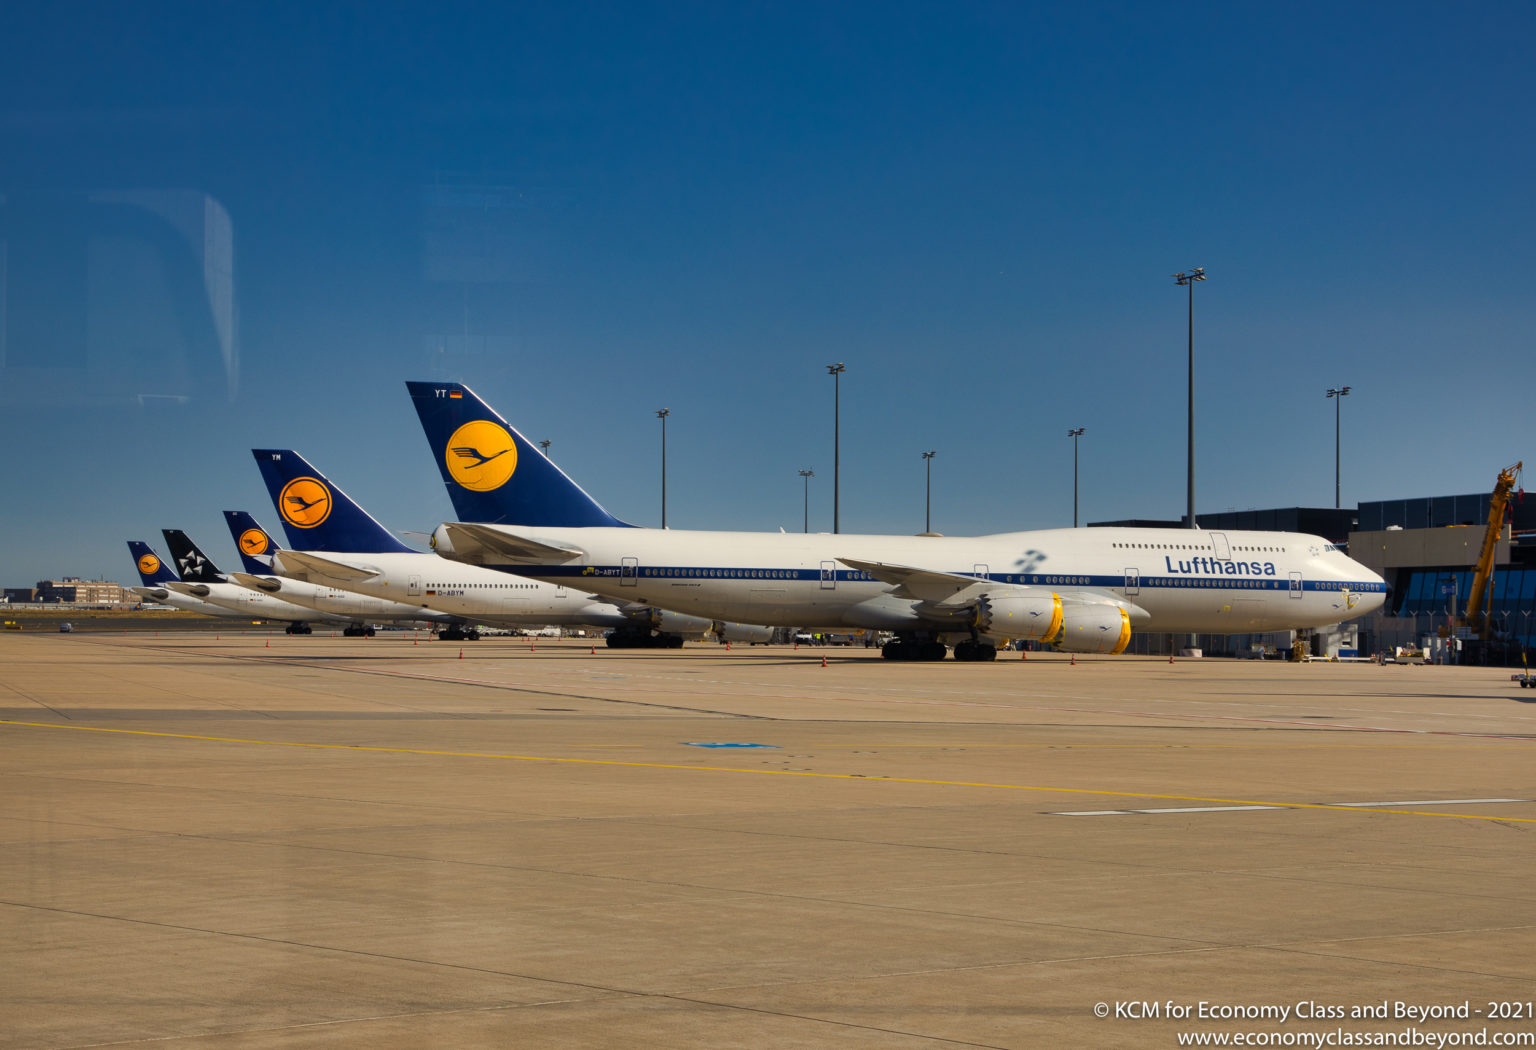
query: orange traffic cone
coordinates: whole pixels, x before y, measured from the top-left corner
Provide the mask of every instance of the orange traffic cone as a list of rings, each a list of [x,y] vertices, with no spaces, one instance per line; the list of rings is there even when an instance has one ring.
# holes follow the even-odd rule
[[[1071,657],[1071,665],[1075,667],[1075,655],[1074,653]]]
[[[821,665],[823,668],[827,667],[827,659],[824,655],[821,660]]]
[[[463,659],[463,651],[462,646],[459,651],[458,659]]]

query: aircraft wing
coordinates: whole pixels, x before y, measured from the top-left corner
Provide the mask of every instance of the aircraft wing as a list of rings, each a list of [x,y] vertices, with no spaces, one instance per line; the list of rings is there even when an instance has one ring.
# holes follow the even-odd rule
[[[838,560],[852,568],[866,573],[896,588],[892,593],[896,597],[928,602],[945,603],[965,600],[972,589],[985,590],[997,586],[975,577],[888,563],[839,558]]]
[[[365,580],[380,576],[380,570],[367,566],[323,557],[312,552],[302,552],[286,549],[276,551],[276,560],[285,573],[300,570],[338,580]]]
[[[477,550],[515,560],[536,561],[558,560],[563,561],[584,555],[583,549],[562,545],[558,545],[505,531],[506,527],[496,527],[480,524],[455,522],[444,524],[454,551],[460,555],[473,552]]]

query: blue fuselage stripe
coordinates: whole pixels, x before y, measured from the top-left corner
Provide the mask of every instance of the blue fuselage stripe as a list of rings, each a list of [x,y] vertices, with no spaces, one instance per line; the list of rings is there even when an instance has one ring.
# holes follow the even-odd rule
[[[766,583],[816,582],[829,583],[878,582],[870,574],[850,569],[762,568],[684,566],[652,566],[638,567],[505,564],[488,567],[538,578],[569,578],[578,584],[582,579],[597,580],[627,579],[642,580],[752,580]],[[1287,576],[1177,575],[1014,574],[994,573],[983,576],[970,572],[953,572],[957,575],[1008,585],[1052,587],[1094,587],[1117,590],[1133,589],[1195,589],[1289,591],[1298,585]],[[1299,586],[1302,591],[1348,591],[1355,593],[1384,592],[1386,584],[1372,581],[1301,580]]]

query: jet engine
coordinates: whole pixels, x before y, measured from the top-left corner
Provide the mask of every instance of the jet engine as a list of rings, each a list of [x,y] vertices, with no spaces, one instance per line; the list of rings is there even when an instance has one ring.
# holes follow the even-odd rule
[[[972,624],[981,634],[1002,638],[1041,640],[1055,636],[1061,627],[1063,619],[1063,606],[1060,597],[1052,592],[1023,594],[987,594],[978,599]]]
[[[450,556],[455,552],[445,523],[437,526],[433,531],[430,538],[430,546],[433,551],[444,556]]]
[[[713,629],[713,621],[700,617],[677,613],[655,608],[649,608],[638,618],[653,628],[664,633],[693,636],[698,636]]]
[[[769,643],[773,636],[773,628],[766,626],[735,623],[724,621],[713,621],[713,631],[722,642]]]
[[[1055,647],[1065,652],[1118,654],[1124,651],[1131,638],[1131,625],[1129,613],[1121,606],[1110,604],[1074,604],[1066,607],[1060,636],[1050,639]]]

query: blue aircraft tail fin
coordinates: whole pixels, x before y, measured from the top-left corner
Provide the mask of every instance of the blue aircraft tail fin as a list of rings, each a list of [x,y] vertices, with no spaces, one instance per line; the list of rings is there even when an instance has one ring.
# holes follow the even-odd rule
[[[464,522],[564,527],[631,526],[611,515],[532,444],[465,385],[451,382],[406,382],[457,516]]]
[[[412,548],[406,546],[295,451],[277,449],[253,449],[253,453],[284,527],[290,547],[297,550],[368,553],[412,552]]]
[[[248,512],[226,510],[224,514],[245,572],[257,575],[272,575],[272,553],[279,546]]]
[[[145,541],[129,540],[127,544],[144,587],[160,586],[167,581],[178,581],[179,577],[172,567],[161,559],[155,551]]]
[[[217,567],[182,530],[163,529],[162,534],[182,580],[186,582],[212,583],[225,582],[226,578]]]

